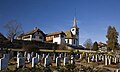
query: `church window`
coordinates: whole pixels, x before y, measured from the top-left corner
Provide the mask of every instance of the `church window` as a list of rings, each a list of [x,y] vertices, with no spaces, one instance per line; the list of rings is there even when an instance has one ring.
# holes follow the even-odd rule
[[[75,38],[73,41],[73,44],[75,44]]]
[[[68,38],[67,43],[69,43],[69,39]]]

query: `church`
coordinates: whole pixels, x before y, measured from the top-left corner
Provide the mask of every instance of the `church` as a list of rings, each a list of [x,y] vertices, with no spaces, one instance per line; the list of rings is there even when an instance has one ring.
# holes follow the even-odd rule
[[[65,40],[66,44],[72,45],[73,46],[77,46],[78,48],[79,44],[79,29],[77,25],[76,18],[75,16],[74,18],[74,22],[73,27],[69,30],[65,32],[66,35]]]
[[[64,32],[63,31],[59,32],[54,32],[47,34],[46,35],[46,41],[49,42],[60,44],[66,44],[72,46],[78,47],[79,45],[79,29],[77,25],[76,18],[74,15],[74,21],[73,25],[70,30],[68,30]]]

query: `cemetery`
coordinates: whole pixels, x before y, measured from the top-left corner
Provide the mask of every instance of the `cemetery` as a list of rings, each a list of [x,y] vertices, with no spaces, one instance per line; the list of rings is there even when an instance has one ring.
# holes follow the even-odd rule
[[[69,72],[67,71],[72,72],[119,72],[120,70],[120,56],[118,55],[113,55],[115,54],[111,52],[107,53],[92,52],[82,52],[78,50],[75,50],[60,52],[60,49],[59,52],[54,52],[56,51],[51,52],[49,51],[43,52],[45,51],[35,52],[31,52],[17,51],[17,55],[14,55],[14,51],[9,51],[3,54],[1,58],[0,59],[0,70],[4,72],[24,72],[22,71],[31,72]]]

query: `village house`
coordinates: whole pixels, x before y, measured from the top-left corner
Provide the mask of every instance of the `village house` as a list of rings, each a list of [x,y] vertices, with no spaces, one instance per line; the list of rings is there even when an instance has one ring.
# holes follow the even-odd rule
[[[103,52],[107,52],[107,45],[105,43],[99,42],[98,45],[98,49],[99,47],[98,51]]]
[[[44,42],[45,40],[45,36],[44,32],[39,29],[40,28],[35,27],[33,30],[24,34],[22,34],[15,39],[19,40],[23,40],[34,41],[39,41]]]
[[[54,33],[50,33],[46,35],[46,41],[49,42],[59,44],[65,44],[65,36],[66,36],[64,32],[52,32]]]

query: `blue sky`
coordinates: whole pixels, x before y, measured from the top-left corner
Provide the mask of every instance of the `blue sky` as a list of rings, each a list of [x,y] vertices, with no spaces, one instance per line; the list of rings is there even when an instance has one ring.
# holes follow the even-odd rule
[[[107,31],[107,27],[110,25],[115,26],[115,27],[119,33],[120,31],[120,0],[0,0],[0,32],[6,35],[6,32],[4,28],[3,29],[4,24],[11,20],[13,20],[15,19],[22,24],[22,27],[25,33],[26,32],[32,30],[33,28],[37,26],[38,27],[46,33],[58,31],[64,31],[68,30],[72,27],[73,23],[73,18],[75,14],[75,7],[76,9],[77,24],[80,29],[80,40],[79,38],[80,44],[83,44],[86,39],[91,38],[93,42],[96,41],[100,42],[98,41],[106,42],[106,38],[105,36]]]

